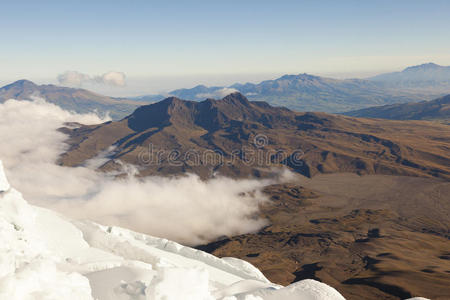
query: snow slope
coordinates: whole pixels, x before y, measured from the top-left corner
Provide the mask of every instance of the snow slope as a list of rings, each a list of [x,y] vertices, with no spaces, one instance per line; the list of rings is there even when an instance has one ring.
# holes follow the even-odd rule
[[[2,174],[4,175],[0,175],[0,192],[2,191],[6,191],[10,189],[10,186],[8,181],[5,175],[4,174],[3,168],[3,164],[1,160],[0,162],[0,174]]]
[[[204,252],[187,247],[171,241],[133,232],[122,228],[104,226],[88,221],[72,221],[49,210],[29,205],[23,198],[21,194],[9,185],[0,163],[0,299],[10,299],[29,300],[34,299],[97,300],[146,300],[150,299],[171,300],[211,300],[215,299],[234,300],[263,300],[276,299],[317,300],[322,299],[339,300],[344,299],[336,290],[322,283],[312,280],[304,280],[286,287],[275,285],[268,281],[260,271],[248,263],[239,259],[229,258],[220,259]]]

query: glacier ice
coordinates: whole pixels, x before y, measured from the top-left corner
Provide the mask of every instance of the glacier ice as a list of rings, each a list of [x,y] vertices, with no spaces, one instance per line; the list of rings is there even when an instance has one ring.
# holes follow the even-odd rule
[[[338,300],[344,299],[336,290],[326,284],[311,280],[306,280],[284,287],[272,283],[256,268],[247,262],[234,258],[221,259],[209,254],[168,240],[134,232],[123,228],[103,226],[89,221],[73,221],[52,211],[27,204],[19,192],[9,186],[0,161],[0,255],[0,299],[41,300],[63,299],[68,300],[132,300],[178,300],[182,299],[191,300],[267,300],[271,299]]]
[[[0,160],[0,193],[9,190],[10,186],[3,169],[3,164]]]

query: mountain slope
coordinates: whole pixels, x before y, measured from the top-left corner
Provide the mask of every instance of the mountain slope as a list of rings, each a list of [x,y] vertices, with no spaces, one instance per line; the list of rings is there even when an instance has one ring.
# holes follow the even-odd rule
[[[119,100],[109,97],[100,95],[83,89],[79,89],[49,85],[37,85],[30,81],[26,80],[20,80],[0,88],[0,103],[9,99],[28,100],[33,96],[45,98],[47,102],[53,103],[65,109],[81,113],[91,112],[95,110],[103,114],[109,112],[114,119],[120,118],[132,112],[140,103],[128,100]]]
[[[9,186],[0,161],[0,236],[2,243],[0,250],[0,299],[26,299],[107,300],[183,299],[190,300],[204,299],[212,300],[227,297],[234,299],[295,299],[340,300],[344,299],[337,291],[325,284],[312,280],[307,280],[285,287],[273,284],[267,280],[260,271],[245,261],[231,258],[220,259],[209,254],[167,240],[133,232],[122,228],[102,226],[89,221],[72,221],[51,211],[30,205],[24,200],[19,192]]]
[[[357,117],[378,118],[396,120],[450,120],[450,95],[447,96],[430,101],[424,101],[416,103],[410,103],[389,105],[369,108],[344,113],[344,115]]]
[[[105,151],[115,148],[107,154],[108,162],[101,167],[105,170],[115,169],[115,158],[140,167],[142,176],[157,174],[178,174],[186,172],[194,172],[207,179],[217,172],[225,175],[243,177],[250,175],[270,176],[271,167],[284,165],[297,172],[309,177],[321,173],[352,172],[360,174],[385,174],[423,176],[433,176],[450,179],[450,158],[448,149],[450,134],[447,126],[438,124],[361,119],[318,113],[299,113],[283,108],[273,107],[263,102],[250,102],[242,94],[234,93],[220,100],[209,99],[201,102],[187,101],[172,97],[157,103],[140,107],[132,114],[123,120],[94,126],[83,126],[73,129],[66,128],[61,130],[70,135],[70,148],[61,158],[60,164],[71,166],[79,165]]]
[[[258,84],[237,84],[230,86],[249,96],[250,99],[265,101],[275,105],[282,105],[295,110],[304,111],[315,111],[334,112],[341,111],[347,107],[364,107],[371,104],[392,103],[390,102],[402,101],[402,95],[398,96],[381,89],[375,84],[368,81],[355,79],[341,80],[327,78],[305,74],[297,75],[286,75],[274,80],[270,80],[264,81]]]
[[[425,99],[430,100],[450,93],[450,67],[445,67],[430,63],[417,66],[408,67],[404,71],[384,74],[365,79],[348,79],[342,80],[316,76],[308,74],[286,75],[276,79],[263,81],[259,83],[238,83],[228,86],[216,86],[208,87],[204,85],[199,85],[192,88],[186,88],[174,90],[168,93],[179,98],[198,101],[207,98],[214,98],[219,99],[234,91],[242,92],[251,100],[264,101],[277,106],[284,106],[297,111],[318,111],[334,113],[360,109],[379,105],[410,102],[420,101]],[[149,95],[134,98],[139,101],[146,100],[152,102],[164,99],[163,95]]]
[[[449,94],[450,90],[450,66],[442,66],[432,63],[428,63],[406,68],[401,72],[397,72],[382,74],[369,78],[370,81],[382,84],[387,87],[391,87],[399,89],[404,89],[421,90],[419,89],[439,91]]]
[[[430,97],[443,95],[441,91],[437,92],[430,91],[424,92],[417,91],[411,92],[393,87],[389,87],[377,81],[354,79],[341,80],[304,74],[286,75],[276,79],[263,81],[257,84],[249,83],[243,84],[237,83],[227,87],[209,87],[202,85],[189,89],[180,89],[174,90],[168,93],[179,98],[197,101],[206,98],[221,98],[234,91],[238,91],[244,94],[251,100],[264,101],[277,106],[284,106],[297,111],[309,111],[340,112],[378,105],[405,102],[426,99]],[[152,102],[158,99],[163,99],[163,95],[149,95],[135,98],[140,101],[147,99]]]
[[[269,186],[264,190],[272,199],[261,208],[260,216],[270,221],[268,225],[257,232],[228,237],[197,248],[221,257],[233,256],[246,260],[256,266],[272,281],[285,285],[308,277],[334,286],[347,300],[376,300],[381,299],[398,300],[420,295],[432,299],[448,299],[450,289],[448,271],[450,267],[449,253],[450,245],[448,227],[450,221],[449,208],[450,182],[427,178],[375,175],[358,176],[353,174],[327,174],[308,179],[303,177],[289,183]]]

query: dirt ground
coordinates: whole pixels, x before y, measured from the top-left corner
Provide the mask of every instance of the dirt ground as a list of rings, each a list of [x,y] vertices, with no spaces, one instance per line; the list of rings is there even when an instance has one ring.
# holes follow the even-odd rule
[[[311,179],[301,176],[293,183],[270,186],[266,190],[272,201],[261,208],[261,215],[269,220],[271,224],[257,233],[247,234],[226,239],[200,247],[219,256],[236,256],[251,262],[262,270],[268,278],[275,282],[286,284],[306,278],[313,278],[329,284],[337,289],[348,299],[403,299],[414,296],[420,296],[432,299],[450,299],[450,182],[427,178],[375,175],[341,174],[317,175]]]

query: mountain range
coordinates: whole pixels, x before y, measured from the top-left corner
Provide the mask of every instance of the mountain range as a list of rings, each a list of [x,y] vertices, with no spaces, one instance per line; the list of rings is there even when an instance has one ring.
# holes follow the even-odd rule
[[[450,83],[449,68],[430,63],[407,68],[401,72],[382,74],[368,79],[347,79],[343,80],[328,78],[306,74],[286,75],[276,79],[263,81],[257,84],[251,83],[238,83],[228,86],[217,86],[209,87],[202,85],[187,89],[178,89],[171,91],[168,95],[187,100],[200,101],[206,98],[220,99],[233,92],[240,92],[252,101],[265,101],[274,106],[284,106],[290,109],[300,111],[318,111],[332,113],[340,113],[362,109],[370,107],[427,100],[450,94]],[[0,88],[0,103],[12,98],[23,100],[29,100],[31,96],[39,96],[66,109],[83,113],[95,110],[102,114],[108,112],[115,121],[125,117],[140,105],[160,101],[168,96],[158,94],[125,98],[117,98],[100,95],[83,89],[63,87],[52,85],[37,85],[27,80],[20,80]]]
[[[423,101],[415,103],[411,103],[397,104],[374,107],[343,113],[349,116],[371,118],[378,118],[396,120],[441,120],[444,122],[449,122],[450,118],[450,95],[429,101]]]
[[[450,79],[450,66],[442,66],[432,63],[428,63],[409,67],[400,72],[395,72],[382,74],[369,78],[370,81],[382,84],[384,86],[399,89],[433,91],[441,91],[445,93],[449,93]]]
[[[220,100],[207,99],[201,102],[183,100],[171,97],[154,104],[142,106],[123,120],[97,125],[61,129],[69,135],[71,148],[61,157],[61,163],[68,166],[80,165],[106,151],[115,148],[108,155],[108,162],[101,167],[105,170],[114,169],[114,158],[139,166],[142,175],[164,174],[168,175],[189,172],[196,173],[206,179],[217,173],[234,177],[258,176],[263,177],[270,174],[271,167],[284,165],[308,178],[320,173],[353,172],[360,174],[384,174],[450,178],[450,157],[446,147],[450,141],[448,127],[441,124],[363,119],[320,113],[298,113],[282,107],[273,107],[264,102],[250,101],[240,93],[233,93]]]
[[[118,119],[132,112],[140,103],[130,100],[113,98],[97,94],[84,89],[64,87],[53,85],[39,85],[27,80],[20,80],[0,88],[0,104],[10,99],[23,100],[30,100],[34,97],[42,97],[48,102],[55,104],[66,110],[73,111],[80,113],[86,113],[95,111],[101,114],[109,113],[113,119]]]
[[[265,101],[276,106],[284,106],[297,111],[318,111],[335,113],[395,103],[414,102],[433,99],[450,93],[450,68],[429,63],[407,68],[400,72],[383,74],[365,79],[347,79],[341,80],[305,74],[291,75],[285,75],[277,79],[263,81],[259,83],[238,83],[228,86],[217,86],[209,87],[201,85],[188,89],[179,89],[171,91],[168,94],[179,98],[198,101],[208,97],[215,98],[220,98],[233,91],[239,91],[251,100]],[[136,100],[154,101],[164,99],[163,95],[149,95],[136,98]]]

